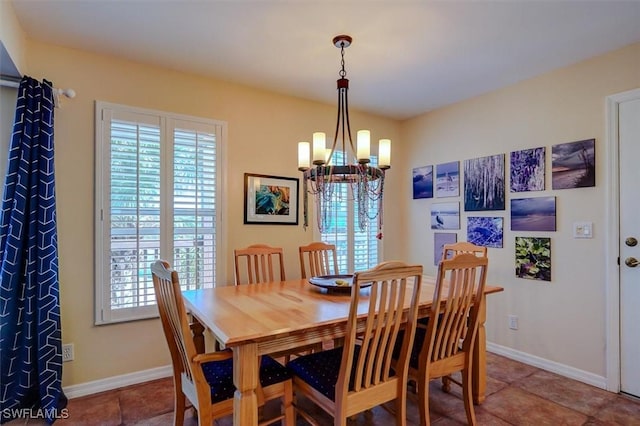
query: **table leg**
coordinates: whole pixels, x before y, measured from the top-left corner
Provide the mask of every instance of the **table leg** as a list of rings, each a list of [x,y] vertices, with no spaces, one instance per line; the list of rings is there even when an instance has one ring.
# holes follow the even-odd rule
[[[483,299],[480,305],[478,324],[478,329],[474,347],[473,360],[472,385],[473,400],[474,404],[480,404],[485,400],[486,386],[486,331],[484,325],[486,321],[486,295],[483,295]]]
[[[234,426],[246,426],[258,424],[258,401],[256,390],[258,386],[259,374],[257,345],[254,342],[233,348],[233,358],[234,366],[233,377],[236,390],[234,394],[234,415],[233,422]]]
[[[192,331],[193,335],[193,339],[197,354],[201,354],[205,353],[205,345],[204,332],[205,328],[196,317],[192,315],[191,318],[191,322],[190,327]]]

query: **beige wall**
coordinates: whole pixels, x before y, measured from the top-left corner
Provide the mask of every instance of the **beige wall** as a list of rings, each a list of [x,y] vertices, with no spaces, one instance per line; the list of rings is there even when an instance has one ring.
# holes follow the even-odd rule
[[[507,157],[511,151],[546,146],[546,192],[507,194],[507,211],[461,213],[461,230],[457,232],[459,241],[466,240],[466,216],[500,216],[505,218],[504,248],[489,248],[490,266],[489,281],[504,286],[505,292],[488,298],[488,340],[503,346],[601,376],[605,376],[605,214],[607,179],[605,120],[605,96],[640,87],[640,43],[631,46],[414,118],[402,124],[403,147],[398,165],[407,174],[414,167],[505,153]],[[551,145],[591,138],[596,138],[596,187],[565,190],[551,190]],[[433,261],[433,232],[430,228],[430,204],[454,199],[412,199],[408,196],[402,199],[410,232],[406,233],[409,261],[424,263],[428,272],[435,272]],[[510,232],[509,199],[529,196],[555,196],[557,204],[557,232]],[[551,236],[552,252],[552,282],[545,282],[515,278],[514,240],[516,236]],[[572,239],[572,224],[577,221],[593,221],[594,239]],[[507,314],[519,316],[519,331],[508,330]]]
[[[93,221],[94,217],[94,101],[98,100],[221,120],[228,122],[226,182],[227,203],[226,228],[229,250],[259,241],[284,247],[287,275],[293,278],[299,276],[297,246],[313,239],[312,229],[303,230],[301,220],[299,226],[243,225],[243,173],[248,172],[297,177],[297,141],[310,139],[313,131],[323,130],[330,134],[335,124],[335,107],[278,95],[201,77],[39,43],[30,43],[27,48],[28,71],[34,78],[51,80],[58,87],[75,89],[77,96],[74,100],[65,99],[62,107],[55,111],[59,252],[63,342],[75,344],[75,361],[64,364],[63,385],[67,386],[169,364],[169,356],[158,319],[97,327],[93,325],[94,313]],[[396,121],[353,112],[351,120],[355,128],[369,127],[373,136],[390,137],[398,143],[399,125]],[[388,180],[388,205],[399,203],[393,197],[393,189],[402,179],[394,176]],[[385,239],[385,253],[392,253],[401,246],[391,237]],[[226,261],[228,281],[233,278],[232,261],[231,256]],[[401,235],[393,226],[387,226],[389,236]],[[387,216],[389,225],[397,221],[391,212]]]
[[[10,1],[0,1],[0,41],[8,53],[17,70],[24,72],[25,68],[25,48],[26,40],[25,35],[18,21]]]

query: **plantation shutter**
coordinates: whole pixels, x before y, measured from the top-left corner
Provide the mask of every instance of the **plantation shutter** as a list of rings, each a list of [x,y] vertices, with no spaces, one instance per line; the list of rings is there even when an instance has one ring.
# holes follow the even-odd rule
[[[349,248],[350,234],[350,230],[352,227],[352,218],[349,214],[348,201],[348,185],[335,185],[329,209],[330,221],[323,234],[321,234],[321,240],[328,244],[332,244],[336,246],[336,254],[338,265],[338,271],[341,273],[346,273],[352,270],[351,255]]]
[[[365,270],[375,266],[379,263],[379,240],[377,239],[378,229],[377,227],[378,223],[375,215],[378,214],[377,201],[369,200],[369,210],[371,217],[368,218],[368,225],[365,230],[361,231],[358,225],[358,217],[359,215],[357,203],[354,203],[354,247],[353,251],[354,259],[354,271]],[[377,166],[377,157],[372,155],[370,161],[373,166]]]
[[[321,234],[321,240],[329,244],[334,244],[336,248],[339,269],[340,273],[351,273],[372,268],[379,263],[379,242],[376,238],[377,232],[377,220],[371,220],[365,231],[360,231],[358,224],[358,209],[351,191],[351,186],[347,184],[336,184],[329,209],[331,220],[325,232]],[[335,152],[337,164],[341,162],[341,152]],[[371,212],[375,212],[378,204],[374,204]],[[372,157],[371,162],[375,164],[376,159]]]
[[[353,251],[354,259],[354,271],[359,271],[368,269],[378,264],[378,240],[376,237],[378,232],[376,219],[370,219],[367,227],[364,231],[360,231],[358,224],[357,226],[358,210],[357,202],[354,206],[354,218],[355,222],[354,231],[354,247]],[[375,212],[377,209],[377,202],[370,207],[370,212]]]
[[[218,157],[221,126],[209,121],[179,117],[103,103],[97,103],[96,115],[100,120],[96,148],[96,324],[109,323],[158,316],[150,264],[158,259],[167,259],[179,273],[182,290],[215,286],[217,253],[220,249],[220,237],[216,232],[221,215],[217,208],[219,196],[219,172]]]
[[[216,247],[215,243],[216,229],[216,135],[207,129],[196,130],[183,128],[185,123],[175,123],[178,127],[174,129],[174,175],[173,192],[174,196],[173,221],[173,260],[174,268],[180,271],[181,281],[184,290],[201,288],[214,282],[214,275],[216,260]]]

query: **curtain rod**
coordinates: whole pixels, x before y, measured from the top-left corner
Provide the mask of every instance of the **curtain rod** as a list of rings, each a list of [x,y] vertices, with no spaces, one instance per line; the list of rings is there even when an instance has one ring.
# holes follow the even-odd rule
[[[15,88],[19,88],[19,85],[21,78],[12,76],[0,75],[0,86],[10,87]],[[63,95],[69,98],[73,98],[76,96],[76,92],[72,89],[67,89],[53,88],[55,95]]]

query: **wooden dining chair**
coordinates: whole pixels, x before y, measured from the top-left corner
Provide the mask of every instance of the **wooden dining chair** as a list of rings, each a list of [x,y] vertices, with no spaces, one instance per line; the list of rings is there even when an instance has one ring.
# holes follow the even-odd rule
[[[432,306],[429,315],[430,319],[439,318],[428,322],[426,329],[417,328],[409,368],[409,380],[415,380],[418,390],[418,401],[421,425],[429,425],[429,380],[449,376],[449,380],[454,381],[449,375],[455,372],[461,372],[462,380],[463,398],[468,424],[475,425],[476,421],[472,398],[471,382],[473,359],[473,349],[478,329],[478,320],[485,286],[488,261],[488,257],[480,257],[468,252],[455,255],[452,259],[443,259],[439,265]]]
[[[228,350],[198,354],[194,345],[180,288],[178,274],[165,260],[158,260],[151,265],[154,288],[163,329],[172,358],[174,390],[174,425],[183,425],[187,398],[198,412],[198,425],[211,426],[214,419],[233,414],[233,400],[235,389],[233,378],[233,354]],[[281,397],[282,403],[281,415],[262,423],[267,424],[282,420],[288,425],[293,425],[295,420],[293,405],[292,382],[290,372],[279,363],[267,355],[261,357],[258,398],[261,403]]]
[[[300,254],[300,275],[304,278],[316,277],[322,275],[335,275],[339,274],[338,269],[338,259],[336,256],[336,246],[333,244],[329,244],[321,242],[314,242],[308,245],[299,247],[298,250]],[[307,276],[307,267],[308,266],[309,273]]]
[[[443,255],[442,259],[449,259],[458,254],[465,253],[469,253],[481,257],[487,257],[487,247],[483,246],[479,246],[469,242],[462,241],[457,243],[445,244],[443,247]],[[451,383],[455,383],[461,386],[460,382],[452,378],[450,374],[442,377],[442,388],[444,392],[449,392],[451,387]],[[423,318],[418,320],[418,327],[426,326],[428,322],[428,318]]]
[[[313,242],[308,245],[299,247],[299,256],[301,272],[301,277],[304,279],[311,277],[325,275],[335,275],[339,274],[336,252],[336,246],[332,244],[327,244],[323,242]],[[307,265],[309,273],[307,275]]]
[[[283,249],[278,247],[273,247],[263,244],[255,244],[244,248],[234,250],[235,276],[235,285],[248,284],[286,280],[283,256]],[[279,278],[274,273],[274,263],[279,273]],[[241,272],[246,271],[246,275]],[[243,263],[245,267],[242,267]]]
[[[294,375],[294,394],[305,396],[334,417],[334,425],[346,425],[348,417],[389,401],[396,400],[396,424],[406,425],[406,403],[408,360],[414,337],[423,268],[419,265],[407,265],[401,262],[385,262],[372,269],[354,274],[350,307],[344,344],[336,348],[296,358],[287,365]],[[391,367],[393,349],[399,339],[401,348],[399,360],[394,368]],[[297,406],[295,411],[314,425],[314,419]],[[410,303],[408,311],[403,310],[407,299]],[[370,290],[362,290],[367,284],[371,284]],[[405,333],[398,333],[403,326]]]

